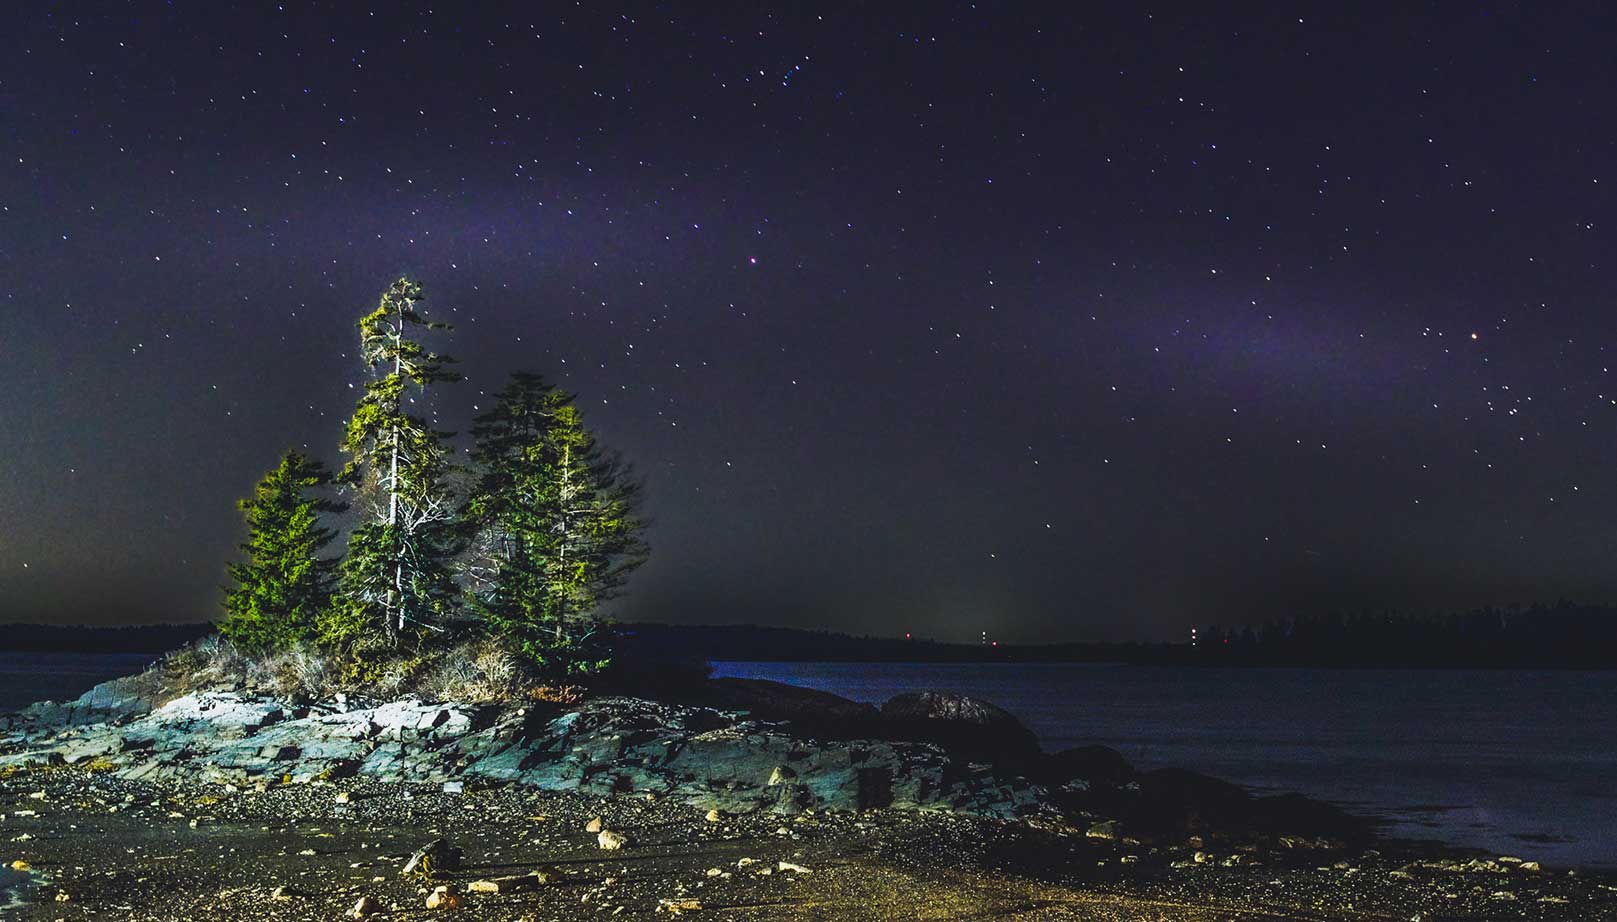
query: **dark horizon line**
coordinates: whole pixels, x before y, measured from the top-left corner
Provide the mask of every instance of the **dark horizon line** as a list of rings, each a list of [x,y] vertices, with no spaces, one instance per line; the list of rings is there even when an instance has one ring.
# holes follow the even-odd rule
[[[1617,606],[1577,606],[1564,602],[1527,609],[1475,609],[1467,612],[1423,615],[1391,612],[1330,613],[1280,620],[1229,631],[1212,625],[1181,641],[1076,641],[1041,643],[952,642],[916,637],[858,636],[829,630],[755,625],[682,625],[662,623],[622,623],[617,655],[628,662],[711,663],[721,661],[979,663],[1099,663],[1157,665],[1377,668],[1499,668],[1606,669],[1617,665]],[[162,654],[213,633],[211,623],[95,627],[16,623],[0,626],[0,651]]]

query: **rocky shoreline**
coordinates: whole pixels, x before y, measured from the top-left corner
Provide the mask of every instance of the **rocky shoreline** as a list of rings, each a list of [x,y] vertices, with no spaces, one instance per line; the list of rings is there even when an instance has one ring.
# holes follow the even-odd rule
[[[1143,918],[1617,918],[1617,890],[1602,876],[1547,870],[1520,859],[1447,855],[1376,840],[1365,822],[1301,797],[1262,798],[1187,771],[1139,772],[1100,746],[1044,755],[1015,719],[985,703],[943,694],[904,696],[879,709],[771,683],[708,683],[661,700],[608,696],[575,703],[470,704],[403,700],[292,702],[244,688],[212,688],[163,701],[137,678],[105,684],[72,703],[34,705],[0,725],[0,835],[33,901],[12,909],[21,919],[196,918],[202,908],[247,919],[351,918],[356,907],[382,917],[575,918],[580,911],[652,916],[705,912],[740,918]],[[415,851],[442,839],[426,869],[402,873]]]

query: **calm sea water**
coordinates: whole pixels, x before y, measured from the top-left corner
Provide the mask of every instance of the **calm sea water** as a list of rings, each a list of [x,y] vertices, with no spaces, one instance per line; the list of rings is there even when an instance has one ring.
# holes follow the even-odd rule
[[[1208,669],[1091,665],[767,663],[715,662],[716,675],[776,680],[877,704],[905,690],[946,689],[984,698],[1017,715],[1050,751],[1090,742],[1112,746],[1141,768],[1181,766],[1240,783],[1261,793],[1295,790],[1385,820],[1394,835],[1450,842],[1560,865],[1617,868],[1617,672],[1252,669]]]
[[[66,700],[76,697],[99,682],[140,671],[156,659],[156,654],[0,653],[0,711],[14,710],[38,700]]]
[[[1617,868],[1617,672],[1581,672],[1255,669],[1191,669],[1090,665],[762,663],[715,662],[716,675],[770,679],[824,690],[875,704],[905,690],[948,689],[991,700],[1023,719],[1049,751],[1095,741],[1116,748],[1140,768],[1182,766],[1241,783],[1259,792],[1298,791],[1383,819],[1395,835],[1438,839],[1562,865]],[[0,654],[0,711],[38,700],[73,698],[99,681],[137,671],[154,658],[148,654]]]

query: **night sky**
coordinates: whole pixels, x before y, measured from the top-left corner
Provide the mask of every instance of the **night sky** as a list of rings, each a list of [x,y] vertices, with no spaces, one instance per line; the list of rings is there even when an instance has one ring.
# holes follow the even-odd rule
[[[653,554],[613,613],[628,620],[759,623],[959,639],[1182,639],[1192,625],[1343,608],[1617,600],[1617,325],[1613,211],[1617,189],[1617,23],[1601,5],[1409,4],[1378,14],[1356,4],[1239,16],[1121,4],[734,5],[525,5],[520,9],[293,3],[32,4],[8,13],[0,60],[0,620],[114,623],[210,618],[242,525],[234,504],[289,446],[340,464],[336,445],[363,378],[354,323],[402,273],[419,279],[467,377],[435,400],[442,426],[459,429],[512,369],[538,370],[578,394],[591,424],[646,474]]]

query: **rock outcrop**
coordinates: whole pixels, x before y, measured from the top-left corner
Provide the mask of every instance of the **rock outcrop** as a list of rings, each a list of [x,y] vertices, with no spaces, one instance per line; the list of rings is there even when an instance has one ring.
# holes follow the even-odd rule
[[[1329,806],[1298,797],[1256,798],[1234,785],[1175,769],[1138,773],[1115,751],[1093,746],[1045,756],[1015,717],[988,703],[944,692],[899,696],[880,709],[770,683],[720,684],[707,693],[728,708],[612,696],[575,704],[496,705],[431,702],[411,697],[358,707],[343,698],[302,704],[238,689],[194,692],[153,707],[149,688],[120,679],[67,704],[40,704],[0,719],[0,768],[36,764],[79,764],[134,781],[196,780],[264,785],[350,778],[463,790],[470,786],[517,785],[590,794],[637,793],[684,802],[716,819],[732,814],[880,808],[957,812],[1001,819],[1027,818],[1078,834],[1179,842],[1189,834],[1225,839],[1367,840],[1367,825]]]
[[[786,726],[732,711],[666,704],[627,697],[594,699],[570,708],[509,708],[427,702],[410,698],[345,711],[330,703],[294,706],[273,698],[224,691],[189,694],[140,715],[87,724],[75,705],[18,714],[0,741],[0,765],[87,762],[125,778],[152,780],[189,776],[250,783],[258,780],[295,782],[356,776],[384,782],[523,784],[545,789],[601,793],[648,792],[727,813],[877,807],[954,810],[1008,819],[1038,809],[1044,790],[1028,778],[997,774],[990,766],[957,759],[938,744],[897,741],[826,742],[792,732]]]

